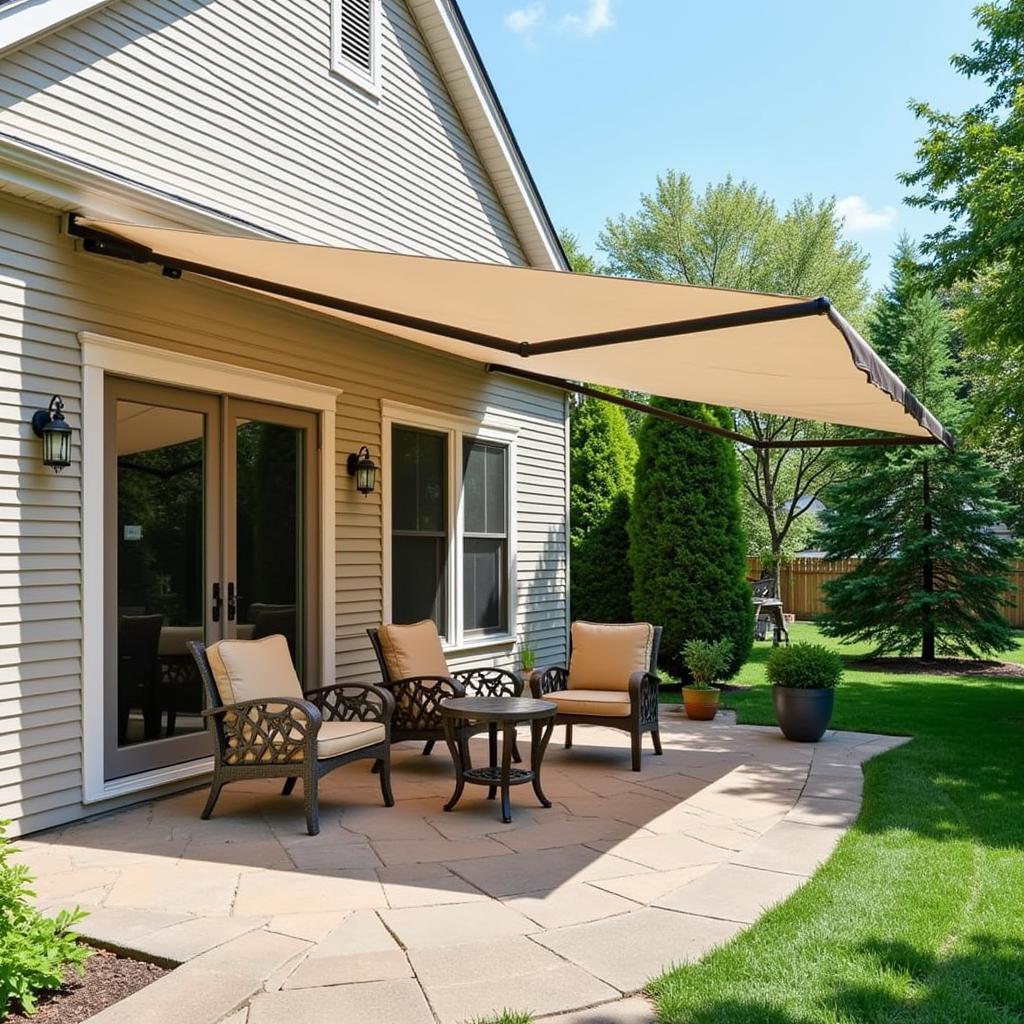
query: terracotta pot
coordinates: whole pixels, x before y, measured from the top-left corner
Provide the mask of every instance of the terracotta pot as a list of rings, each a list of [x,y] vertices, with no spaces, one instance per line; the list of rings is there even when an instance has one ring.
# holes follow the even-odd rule
[[[720,694],[719,689],[701,690],[685,686],[682,689],[684,708],[688,718],[696,720],[708,721],[714,719],[719,708]]]
[[[835,692],[833,688],[812,689],[796,688],[773,685],[773,705],[780,728],[787,739],[797,742],[816,742],[821,739],[828,727],[833,712]]]

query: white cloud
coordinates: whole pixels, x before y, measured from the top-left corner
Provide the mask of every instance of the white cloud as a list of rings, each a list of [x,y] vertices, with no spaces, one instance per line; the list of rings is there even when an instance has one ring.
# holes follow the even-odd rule
[[[889,229],[895,222],[899,213],[894,206],[886,206],[875,210],[871,209],[865,198],[859,195],[849,195],[838,200],[835,207],[837,216],[843,220],[848,231],[855,233]]]
[[[610,28],[615,24],[611,8],[611,0],[588,0],[585,10],[582,14],[566,14],[561,21],[561,26],[583,36],[590,36]]]
[[[529,37],[545,18],[545,9],[543,3],[532,3],[525,7],[512,10],[505,16],[504,23],[506,28],[514,33]]]

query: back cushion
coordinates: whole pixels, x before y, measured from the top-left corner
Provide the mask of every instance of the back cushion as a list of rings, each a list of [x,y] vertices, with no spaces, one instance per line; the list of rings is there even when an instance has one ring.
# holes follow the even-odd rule
[[[568,681],[568,689],[613,690],[627,690],[632,672],[649,670],[654,631],[654,627],[647,623],[603,624],[578,621],[572,623],[572,650]]]
[[[393,681],[421,676],[450,676],[450,671],[445,659],[435,624],[430,620],[423,620],[414,624],[395,624],[382,626],[378,631],[378,638],[387,669]]]
[[[222,702],[227,704],[278,697],[302,699],[304,695],[292,661],[285,636],[277,634],[257,640],[227,639],[210,645],[206,651],[216,686]]]

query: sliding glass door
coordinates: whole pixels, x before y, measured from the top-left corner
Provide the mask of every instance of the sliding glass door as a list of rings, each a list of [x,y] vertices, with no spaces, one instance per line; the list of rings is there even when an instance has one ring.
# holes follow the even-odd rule
[[[214,641],[228,637],[257,638],[280,632],[286,636],[301,679],[310,688],[318,680],[317,549],[317,422],[314,413],[108,377],[105,427],[107,518],[105,772],[112,779],[201,757],[210,749],[202,717],[204,695],[187,647],[188,640]]]

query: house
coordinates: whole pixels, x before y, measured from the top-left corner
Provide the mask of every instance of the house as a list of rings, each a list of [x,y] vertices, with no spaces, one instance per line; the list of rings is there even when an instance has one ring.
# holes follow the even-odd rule
[[[285,632],[307,688],[342,679],[378,679],[366,627],[433,616],[441,628],[452,664],[516,666],[518,646],[527,640],[545,662],[564,658],[567,632],[567,407],[564,393],[534,381],[489,375],[480,363],[423,348],[376,328],[344,325],[307,306],[205,279],[97,256],[69,231],[71,214],[213,233],[562,270],[566,260],[454,0],[294,0],[270,5],[224,0],[9,0],[0,4],[0,350],[3,395],[0,462],[0,819],[12,819],[14,834],[37,830],[195,783],[210,763],[197,682],[185,652],[187,639]],[[70,464],[57,474],[47,466],[31,420],[61,414],[71,429]],[[372,491],[359,472],[374,463]]]

